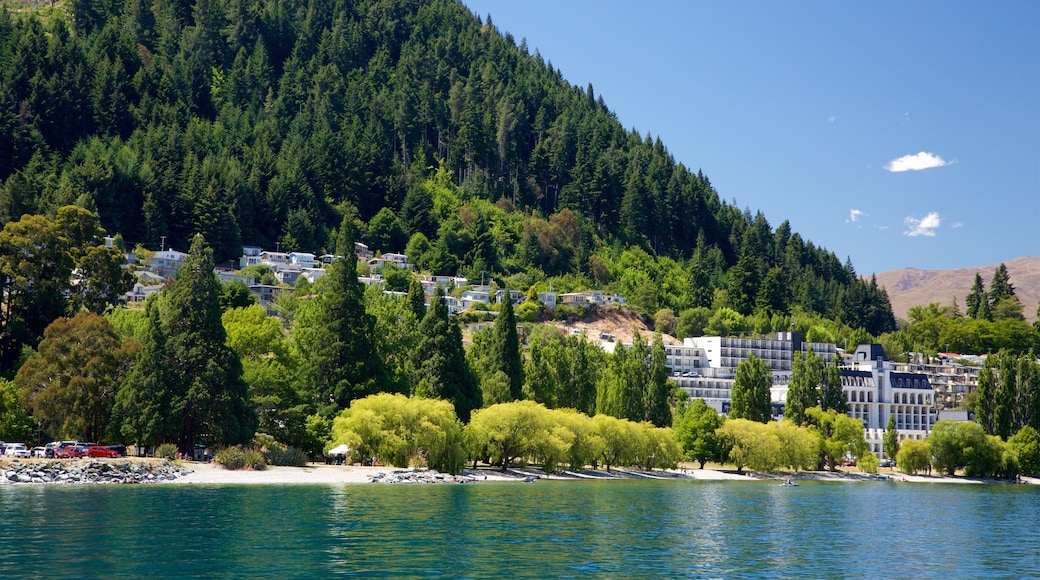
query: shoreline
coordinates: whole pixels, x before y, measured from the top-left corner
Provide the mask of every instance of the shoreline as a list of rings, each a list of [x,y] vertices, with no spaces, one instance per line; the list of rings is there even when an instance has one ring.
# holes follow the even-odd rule
[[[311,463],[304,467],[270,466],[263,470],[227,470],[218,464],[189,461],[168,462],[180,468],[183,474],[175,479],[157,482],[163,484],[186,485],[325,485],[382,483],[393,482],[414,484],[426,483],[530,482],[540,480],[572,481],[655,480],[724,481],[779,481],[789,478],[794,481],[853,482],[868,481],[910,483],[1013,484],[1009,481],[935,475],[909,475],[896,472],[873,474],[841,471],[834,472],[818,471],[783,473],[761,473],[710,468],[659,469],[651,471],[626,468],[606,470],[568,470],[547,474],[538,469],[518,467],[503,471],[495,467],[468,468],[456,476],[421,469],[397,468],[390,466],[332,465]],[[61,462],[71,466],[83,466],[93,462],[161,465],[165,460],[131,457],[115,459],[76,459],[70,460],[36,459],[0,462],[0,477],[16,465]],[[0,478],[0,485],[41,485],[36,483],[9,481],[7,477]],[[1021,484],[1040,484],[1039,478],[1022,477]]]

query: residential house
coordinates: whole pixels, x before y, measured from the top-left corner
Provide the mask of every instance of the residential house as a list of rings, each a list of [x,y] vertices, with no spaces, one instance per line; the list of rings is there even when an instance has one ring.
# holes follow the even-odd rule
[[[247,246],[243,246],[243,253],[239,260],[239,270],[248,266],[253,266],[261,264],[261,256],[263,249],[257,246]]]
[[[174,277],[188,255],[188,254],[171,249],[157,252],[149,259],[148,265],[151,270],[157,274],[164,277]]]

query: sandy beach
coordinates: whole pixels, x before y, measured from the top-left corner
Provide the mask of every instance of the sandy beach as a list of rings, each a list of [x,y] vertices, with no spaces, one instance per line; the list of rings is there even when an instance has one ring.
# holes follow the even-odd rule
[[[215,463],[184,462],[183,466],[193,472],[168,483],[173,484],[335,484],[368,483],[379,474],[386,474],[401,469],[387,466],[340,466],[320,464],[310,464],[305,467],[289,467],[273,466],[261,471],[240,470],[236,471],[228,470]],[[651,473],[626,470],[570,472],[548,475],[534,469],[513,469],[504,473],[496,469],[467,470],[463,474],[471,482],[496,482],[521,481],[527,478],[550,479],[666,479],[725,480],[755,480],[753,476],[708,469],[702,470],[661,470]]]

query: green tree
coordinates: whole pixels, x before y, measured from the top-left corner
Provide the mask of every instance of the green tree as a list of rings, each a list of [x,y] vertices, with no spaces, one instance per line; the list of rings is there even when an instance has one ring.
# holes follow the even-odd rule
[[[787,397],[783,415],[797,425],[804,425],[807,421],[806,410],[820,404],[820,395],[819,386],[822,382],[824,370],[822,361],[810,348],[805,355],[799,352],[795,353],[792,362],[792,370],[788,385]]]
[[[673,418],[670,401],[672,389],[672,383],[668,381],[668,371],[666,365],[666,352],[661,335],[657,334],[650,351],[648,381],[645,387],[646,391],[645,395],[646,401],[645,405],[646,413],[644,420],[648,421],[657,427],[671,427]]]
[[[983,427],[985,433],[994,434],[994,412],[997,381],[995,372],[996,366],[996,358],[991,356],[986,361],[978,376],[978,385],[976,391],[974,412],[976,421]]]
[[[500,370],[506,374],[510,382],[510,394],[513,400],[518,400],[522,398],[522,389],[524,382],[524,376],[523,361],[520,349],[520,344],[512,302],[507,287],[493,330],[493,340],[492,369],[496,371]]]
[[[1017,383],[1017,357],[1007,350],[1002,350],[997,356],[997,385],[993,399],[993,434],[1005,439],[1011,436],[1016,414],[1019,407]]]
[[[38,427],[26,410],[22,402],[23,398],[21,390],[14,381],[0,378],[0,439],[12,441],[24,441],[29,440],[32,433]]]
[[[812,422],[812,427],[818,435],[822,454],[831,471],[835,471],[837,463],[844,457],[858,458],[869,452],[867,444],[864,438],[864,430],[863,423],[844,414],[840,414],[834,410],[824,410],[819,407],[814,407],[807,410],[807,415]]]
[[[419,381],[414,392],[422,396],[450,400],[455,406],[456,413],[463,422],[468,422],[472,411],[481,407],[481,398],[478,379],[468,363],[462,344],[461,333],[457,321],[449,318],[448,310],[442,289],[438,288],[420,325],[420,338],[415,353],[415,366],[418,370]]]
[[[895,414],[890,414],[883,437],[883,450],[886,457],[893,459],[897,457],[900,447],[898,432],[896,428]]]
[[[836,355],[831,364],[827,366],[824,371],[823,382],[820,386],[820,406],[825,410],[833,410],[840,414],[847,414],[849,409],[848,406],[848,400],[843,390],[841,382],[841,375],[839,365],[839,360]]]
[[[1017,458],[1019,467],[1024,474],[1040,474],[1040,434],[1032,427],[1027,425],[1007,441],[1008,446],[1014,453]]]
[[[301,304],[297,313],[292,334],[300,360],[300,378],[302,389],[309,394],[319,413],[329,416],[348,406],[352,400],[385,390],[388,385],[383,362],[375,347],[375,318],[365,310],[364,287],[357,279],[353,235],[353,225],[349,215],[343,218],[337,243],[337,254],[344,258],[335,261],[326,268],[326,273],[318,282],[317,295]]]
[[[141,348],[135,365],[118,390],[112,412],[114,422],[125,439],[139,445],[153,445],[172,442],[176,428],[177,415],[173,410],[174,403],[180,403],[180,396],[175,394],[174,375],[168,372],[169,355],[165,333],[160,312],[160,295],[155,295],[146,302],[147,323]]]
[[[914,474],[926,470],[930,471],[932,454],[931,446],[929,442],[925,440],[908,439],[901,446],[896,458],[898,467],[901,472],[908,474]]]
[[[766,362],[752,355],[740,363],[737,367],[731,394],[731,408],[728,416],[735,419],[745,419],[765,423],[770,420],[772,410],[770,398],[770,388],[772,384],[772,374]]]
[[[356,400],[349,409],[344,410],[333,420],[331,447],[346,443],[361,456],[376,456],[385,463],[399,467],[417,466],[428,467],[447,473],[459,473],[464,465],[463,427],[455,415],[452,405],[448,401],[406,397],[400,394],[381,393]]]
[[[723,422],[723,417],[705,403],[703,399],[698,398],[693,400],[682,412],[674,427],[677,437],[687,459],[698,461],[702,470],[707,462],[722,461],[722,448],[716,432]]]
[[[39,215],[23,215],[18,221],[5,224],[0,234],[0,372],[13,373],[24,346],[35,347],[42,336],[44,330],[52,321],[66,313],[68,306],[65,296],[73,267],[68,240],[54,223]]]
[[[472,457],[486,456],[495,464],[500,466],[502,471],[506,471],[513,462],[532,453],[547,435],[549,426],[547,408],[533,401],[515,401],[496,405],[474,411],[470,423],[465,427],[466,439]]]
[[[776,431],[761,422],[738,418],[728,418],[717,431],[724,452],[728,461],[736,466],[739,473],[745,466],[756,471],[774,471],[781,463],[781,443]]]
[[[950,421],[943,420],[936,423],[927,439],[931,449],[933,465],[939,470],[949,475],[954,475],[956,470],[967,467],[973,449],[981,449],[987,445],[986,436],[981,425],[973,423]]]
[[[71,319],[59,318],[47,327],[39,347],[39,356],[29,359],[20,369],[15,379],[35,419],[48,423],[48,431],[64,438],[82,437],[89,441],[100,441],[108,438],[108,430],[116,392],[123,378],[132,366],[139,345],[134,339],[122,340],[108,320],[95,314],[81,314]]]
[[[977,271],[972,288],[965,300],[968,318],[986,320],[990,319],[989,310],[989,296],[986,291],[981,275]]]
[[[264,308],[257,304],[246,307],[229,309],[222,314],[222,321],[227,337],[227,343],[238,355],[243,365],[243,376],[249,387],[249,401],[258,418],[257,431],[271,435],[277,441],[294,447],[315,451],[306,430],[307,418],[313,411],[303,395],[296,390],[294,378],[296,365],[290,355],[286,337],[280,321],[276,318],[267,316]]]
[[[226,343],[226,334],[221,321],[220,298],[220,284],[215,275],[212,252],[201,235],[197,235],[173,283],[167,291],[168,299],[163,316],[168,365],[162,372],[172,368],[178,371],[171,379],[173,396],[166,412],[175,418],[176,429],[169,434],[183,453],[192,453],[199,438],[204,437],[209,442],[233,445],[247,442],[252,439],[257,423],[256,415],[248,403],[248,386],[242,376],[242,364],[236,353]]]

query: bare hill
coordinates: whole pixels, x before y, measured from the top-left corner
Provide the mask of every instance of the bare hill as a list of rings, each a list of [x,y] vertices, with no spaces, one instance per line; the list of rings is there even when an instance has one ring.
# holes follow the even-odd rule
[[[949,270],[924,270],[909,268],[883,272],[876,275],[878,284],[887,290],[895,316],[906,319],[909,308],[934,302],[949,306],[955,297],[963,313],[965,306],[965,298],[971,289],[976,272],[980,274],[988,289],[997,264],[976,268],[964,268]],[[1036,320],[1037,308],[1040,297],[1040,257],[1020,257],[1005,263],[1016,294],[1022,302],[1026,319],[1030,321]]]

